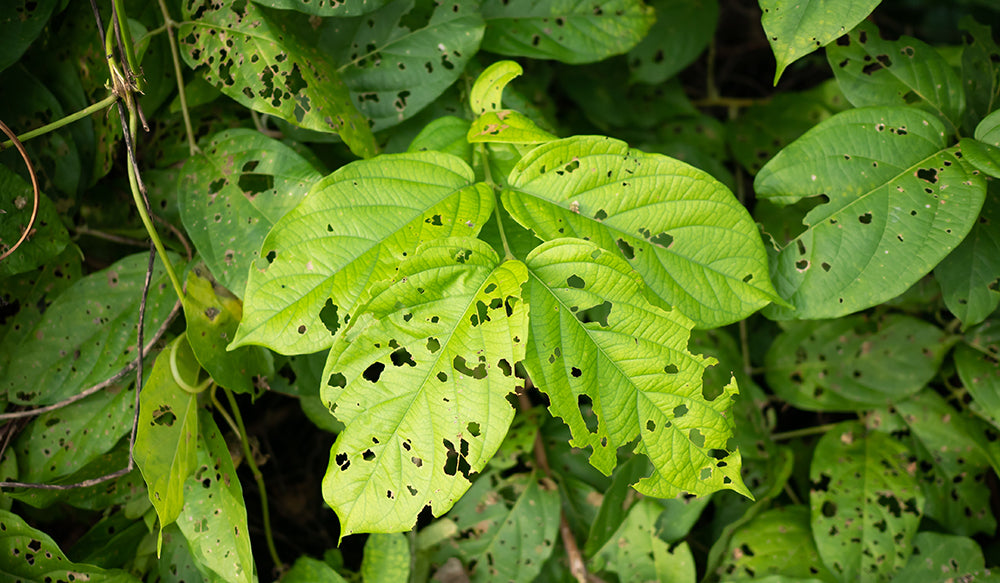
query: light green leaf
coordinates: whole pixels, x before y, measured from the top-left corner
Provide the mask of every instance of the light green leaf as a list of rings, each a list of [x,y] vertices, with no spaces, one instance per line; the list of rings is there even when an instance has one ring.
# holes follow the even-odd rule
[[[40,192],[35,222],[31,225],[32,233],[9,255],[0,262],[0,280],[10,276],[30,271],[45,264],[59,254],[69,244],[69,235],[59,216],[53,203],[45,194]],[[0,163],[0,254],[7,252],[20,240],[31,219],[34,208],[34,193],[31,185],[5,166]]]
[[[201,365],[218,385],[240,393],[255,393],[255,382],[273,375],[274,371],[272,355],[268,350],[257,346],[244,346],[227,353],[226,347],[235,335],[242,313],[242,306],[238,299],[214,281],[202,263],[188,272],[183,302],[187,327],[185,334],[191,350]]]
[[[643,279],[658,303],[674,306],[701,328],[716,327],[737,321],[778,298],[767,275],[767,259],[759,232],[746,210],[728,189],[704,172],[670,158],[629,149],[624,142],[604,137],[575,137],[550,142],[535,149],[519,161],[509,177],[510,185],[502,194],[503,205],[517,221],[545,240],[567,237],[588,238],[605,249],[620,252]]]
[[[919,40],[904,35],[895,41],[883,40],[876,26],[863,21],[851,33],[827,48],[827,58],[841,89],[855,107],[916,105],[934,113],[951,126],[950,131],[961,126],[965,104],[965,95],[960,77],[951,66],[934,48]]]
[[[267,233],[278,220],[301,201],[314,183],[321,178],[319,173],[290,147],[253,130],[233,128],[214,135],[199,155],[188,158],[184,165],[178,187],[178,203],[185,228],[200,255],[219,282],[239,297],[243,297],[248,273]]]
[[[479,116],[472,124],[466,137],[469,143],[480,143],[484,142],[518,144],[538,144],[547,142],[557,139],[553,135],[540,128],[526,116],[510,109],[486,112]]]
[[[184,335],[173,340],[157,357],[151,374],[140,395],[140,407],[134,454],[135,461],[147,485],[149,499],[156,510],[162,528],[176,520],[184,505],[184,483],[197,464],[196,450],[198,433],[197,394],[185,389],[196,384],[200,368]]]
[[[412,117],[434,101],[455,82],[479,48],[485,26],[476,2],[472,0],[458,0],[437,4],[431,14],[427,4],[409,0],[393,0],[374,13],[350,19],[328,19],[322,29],[318,46],[338,64],[337,70],[349,88],[352,101],[372,123],[375,131],[390,127]]]
[[[78,281],[55,300],[38,323],[20,343],[2,347],[9,355],[9,365],[0,370],[0,391],[6,391],[11,402],[35,405],[55,403],[112,377],[133,360],[136,353],[138,307],[148,262],[148,254],[140,253],[123,258],[105,270],[93,273]],[[148,340],[167,318],[176,300],[173,289],[168,283],[161,262],[156,261],[146,308],[144,336]],[[182,263],[171,253],[169,257],[176,269]]]
[[[705,50],[715,33],[719,11],[718,0],[650,0],[650,4],[656,11],[656,20],[645,38],[627,54],[627,58],[632,80],[650,84],[660,84],[674,76],[688,66]]]
[[[965,160],[978,171],[995,178],[1000,178],[1000,148],[987,144],[971,138],[962,138],[959,143],[959,148],[962,153]]]
[[[762,12],[761,23],[771,45],[777,64],[774,80],[775,85],[789,64],[827,44],[848,32],[871,13],[882,0],[807,0],[803,1],[789,0],[759,0]]]
[[[553,59],[572,64],[590,63],[629,51],[644,38],[655,20],[655,11],[640,0],[613,0],[597,3],[587,3],[570,0],[485,0],[482,6],[482,13],[487,25],[482,45],[484,50],[508,56]]]
[[[519,474],[504,478],[496,471],[480,476],[469,490],[448,514],[459,530],[452,538],[454,542],[443,546],[442,553],[434,560],[443,562],[446,556],[458,556],[469,568],[469,581],[476,582],[534,581],[556,546],[560,519],[560,497],[554,483],[537,475]]]
[[[322,397],[346,426],[331,450],[329,467],[323,482],[324,497],[340,518],[342,537],[357,531],[389,532],[410,530],[421,510],[429,504],[435,516],[447,511],[468,487],[471,473],[481,471],[503,441],[514,414],[507,397],[519,383],[512,369],[522,359],[527,332],[527,308],[521,298],[521,286],[527,277],[525,266],[516,260],[500,263],[495,252],[486,244],[472,237],[429,240],[414,256],[401,265],[394,283],[380,286],[348,332],[334,343],[323,376]]]
[[[437,151],[456,156],[468,164],[472,165],[472,147],[466,139],[466,135],[471,125],[469,121],[453,116],[446,116],[437,119],[428,124],[413,140],[409,146],[406,152],[418,152],[430,150]]]
[[[292,567],[280,580],[284,583],[347,583],[344,578],[325,562],[303,555],[297,559]],[[367,556],[367,549],[364,555]]]
[[[198,423],[201,429],[197,449],[197,467],[184,484],[184,507],[176,522],[186,539],[197,566],[207,578],[218,578],[229,583],[249,583],[256,580],[256,576],[247,523],[247,515],[241,486],[226,443],[210,413],[202,409],[198,415]]]
[[[992,423],[996,427],[1000,428],[1000,364],[995,356],[985,351],[977,350],[963,343],[957,347],[954,356],[957,371],[964,385],[973,399],[971,406],[974,412]]]
[[[377,147],[367,121],[355,107],[347,88],[327,56],[301,39],[292,30],[283,30],[279,13],[266,13],[252,2],[219,4],[206,0],[185,0],[181,8],[184,19],[177,31],[182,56],[187,64],[224,93],[241,104],[262,113],[277,116],[298,126],[316,131],[337,133],[357,156],[370,157],[376,153]]]
[[[321,17],[350,17],[369,13],[379,8],[386,3],[386,0],[253,0],[257,4],[279,9],[290,10]]]
[[[696,574],[694,559],[687,543],[683,542],[673,547],[659,537],[654,525],[662,509],[654,500],[642,499],[635,506],[619,529],[598,554],[599,566],[603,561],[603,569],[617,573],[620,581],[667,581],[679,583],[694,583]]]
[[[374,533],[369,536],[365,544],[361,567],[362,579],[364,583],[395,583],[409,580],[410,566],[411,561],[409,544],[406,536],[399,533],[382,534]]]
[[[858,422],[845,422],[832,429],[821,438],[814,451],[810,472],[812,483],[810,498],[812,532],[819,553],[828,569],[841,581],[886,581],[905,564],[912,551],[911,543],[922,515],[924,496],[909,460],[911,452],[885,433],[867,432]]]
[[[56,581],[87,581],[91,583],[139,583],[139,580],[127,572],[118,569],[106,570],[92,565],[71,562],[49,535],[28,525],[21,517],[5,510],[0,510],[0,570],[0,578],[19,583],[46,583]]]
[[[497,111],[501,109],[503,91],[512,80],[522,75],[523,69],[518,63],[508,60],[503,60],[495,63],[486,68],[479,76],[474,83],[469,96],[470,104],[473,114],[480,115],[489,111]]]
[[[891,314],[875,322],[863,314],[834,320],[789,322],[768,350],[765,361],[767,383],[781,399],[800,409],[823,411],[851,411],[897,403],[918,392],[935,376],[945,356],[957,339],[933,325],[910,316]]]
[[[758,173],[754,185],[757,196],[786,205],[807,197],[823,196],[828,202],[816,206],[802,220],[808,229],[782,249],[771,271],[777,290],[795,307],[795,311],[770,307],[764,312],[768,317],[810,319],[837,317],[884,302],[902,293],[939,263],[967,234],[977,218],[986,193],[985,181],[960,160],[956,148],[948,148],[943,125],[933,116],[913,107],[852,109],[828,118],[781,151]]]
[[[398,264],[413,252],[420,242],[434,238],[456,235],[475,236],[494,208],[494,195],[484,183],[474,184],[474,172],[460,159],[434,151],[380,156],[376,159],[351,163],[317,183],[303,202],[279,221],[266,238],[257,264],[251,271],[246,293],[243,317],[232,348],[250,343],[265,345],[282,354],[310,353],[331,347],[336,332],[353,317],[355,306],[366,298],[371,284],[393,276]]]
[[[723,581],[758,580],[768,575],[781,575],[795,580],[812,578],[831,583],[838,581],[823,564],[813,541],[810,526],[810,509],[806,506],[790,506],[771,509],[761,513],[734,533],[722,563],[716,572]]]
[[[702,382],[703,371],[715,361],[687,352],[691,321],[676,311],[667,312],[651,304],[643,297],[641,281],[622,259],[585,241],[564,239],[544,243],[528,256],[529,278],[526,288],[530,310],[530,334],[525,366],[535,385],[549,396],[551,414],[562,418],[573,432],[572,446],[592,449],[590,463],[607,475],[615,467],[618,449],[638,439],[635,451],[646,455],[653,464],[652,473],[634,486],[640,493],[668,499],[684,492],[701,495],[725,488],[749,495],[740,476],[741,456],[731,442],[733,425],[729,410],[738,389],[733,381],[711,400],[706,398]],[[585,419],[580,408],[590,404],[597,419]]]
[[[72,474],[112,449],[118,440],[130,431],[134,414],[135,395],[134,384],[126,382],[122,384],[113,385],[76,403],[40,415],[19,434],[13,446],[18,456],[20,482],[49,483],[59,478]]]
[[[162,551],[158,560],[160,580],[163,583],[207,583],[196,566],[196,560],[192,555],[185,538],[176,524],[170,524],[161,531],[163,540]]]
[[[982,549],[979,543],[968,537],[929,532],[918,533],[913,542],[914,552],[906,564],[892,580],[897,583],[937,583],[943,581],[977,581],[986,580],[980,576],[990,573],[985,568],[985,562]]]

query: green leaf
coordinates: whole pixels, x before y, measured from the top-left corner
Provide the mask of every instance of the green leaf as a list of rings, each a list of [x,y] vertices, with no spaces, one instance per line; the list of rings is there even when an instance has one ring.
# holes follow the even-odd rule
[[[161,544],[163,527],[175,522],[184,505],[185,481],[197,465],[198,421],[197,394],[186,389],[196,383],[200,368],[184,335],[170,343],[157,357],[151,374],[140,395],[140,407],[134,454],[135,461],[147,485],[149,499],[156,510],[161,526]]]
[[[551,412],[569,426],[573,436],[571,446],[592,448],[591,464],[607,475],[615,467],[617,449],[639,439],[634,451],[647,455],[653,466],[651,474],[635,485],[639,493],[668,499],[684,492],[701,495],[725,488],[749,495],[740,476],[741,456],[732,443],[733,420],[728,414],[737,389],[733,381],[712,399],[706,398],[702,383],[703,370],[715,361],[687,352],[691,321],[676,311],[667,312],[649,303],[642,294],[641,282],[622,259],[585,241],[563,239],[542,244],[528,256],[529,278],[526,291],[530,308],[530,334],[525,366],[534,383],[549,396]],[[585,419],[581,408],[590,405],[597,419]]]
[[[30,271],[45,264],[59,254],[69,244],[69,236],[52,202],[45,194],[40,192],[37,215],[30,234],[11,254],[0,261],[0,280],[6,277]],[[0,164],[0,254],[5,253],[18,242],[29,225],[34,207],[34,194],[31,185],[6,167]]]
[[[636,455],[618,467],[614,473],[611,484],[604,494],[597,515],[590,528],[583,550],[585,557],[592,557],[608,542],[628,516],[634,502],[630,494],[632,490],[631,486],[649,474],[650,466],[648,458],[642,455]]]
[[[920,532],[913,540],[914,552],[910,559],[892,580],[898,583],[935,583],[948,580],[955,581],[974,581],[985,580],[978,576],[987,574],[982,548],[976,541],[967,537],[931,532]]]
[[[92,583],[139,583],[139,580],[127,572],[118,569],[107,570],[91,565],[71,562],[52,539],[45,533],[30,526],[20,517],[8,511],[0,510],[0,562],[0,577],[19,583],[38,583],[54,581],[88,581]]]
[[[1000,227],[1000,182],[990,181],[991,194],[987,197],[979,217],[966,238],[934,270],[935,277],[940,284],[945,304],[952,313],[962,321],[963,328],[980,323],[995,311],[1000,301]]]
[[[307,14],[323,17],[348,17],[366,14],[378,9],[385,4],[387,0],[253,0],[259,5],[286,10],[293,10]]]
[[[197,467],[184,484],[184,507],[176,522],[187,541],[196,565],[206,578],[216,578],[229,583],[249,583],[256,580],[256,576],[247,523],[247,515],[241,486],[226,443],[209,412],[203,410],[198,413],[198,423],[201,429],[197,449]]]
[[[24,482],[49,483],[59,478],[72,474],[112,449],[117,441],[131,430],[135,399],[134,384],[126,384],[114,385],[73,404],[41,414],[19,434],[13,446],[18,456],[19,470],[19,480]]]
[[[15,346],[25,341],[29,332],[36,326],[56,298],[82,276],[82,267],[79,249],[75,246],[68,246],[61,254],[47,260],[44,265],[28,272],[0,280],[3,288],[0,292],[0,306],[3,306],[4,315],[0,320],[0,370],[4,369],[11,351],[5,348]]]
[[[695,583],[696,577],[694,558],[687,543],[683,542],[673,547],[660,538],[654,526],[662,509],[654,500],[642,499],[634,507],[620,528],[598,555],[604,562],[603,568],[618,574],[620,581],[668,581],[680,583]]]
[[[161,583],[206,583],[204,579],[196,566],[196,561],[189,548],[186,540],[176,524],[172,524],[162,529],[163,546],[158,561],[160,579]],[[341,583],[337,581],[333,583]]]
[[[106,269],[89,275],[78,281],[55,300],[38,323],[22,342],[3,348],[9,355],[9,365],[0,371],[0,391],[6,391],[12,402],[34,405],[53,404],[78,393],[82,389],[103,382],[115,375],[131,361],[136,353],[137,317],[149,254],[139,253],[120,260]],[[146,308],[144,335],[147,341],[169,316],[176,298],[161,264],[156,261]],[[181,267],[178,258],[171,254],[170,259],[176,268]]]
[[[235,335],[242,313],[242,306],[237,298],[216,283],[201,264],[188,272],[185,295],[183,302],[187,326],[186,337],[194,356],[216,383],[235,392],[255,394],[255,383],[273,375],[274,370],[271,352],[258,346],[246,346],[227,352],[226,347]]]
[[[482,6],[482,13],[487,25],[482,44],[484,50],[507,56],[553,59],[572,64],[595,62],[630,50],[641,41],[655,21],[655,11],[640,0],[613,0],[597,3],[586,3],[567,0],[485,0]]]
[[[860,315],[825,321],[790,321],[768,350],[765,362],[768,386],[783,400],[800,409],[822,411],[851,411],[897,403],[918,392],[936,375],[945,356],[957,339],[931,324],[910,316],[891,314],[879,320]]]
[[[178,187],[178,203],[184,226],[199,254],[219,281],[239,297],[243,297],[249,271],[268,232],[279,219],[298,204],[321,176],[309,163],[289,147],[256,131],[247,129],[232,129],[215,134],[199,155],[188,158],[184,165]]]
[[[975,139],[988,145],[995,147],[1000,147],[1000,109],[987,116],[977,125],[974,135]]]
[[[472,147],[465,137],[471,125],[469,121],[452,116],[446,116],[437,119],[428,124],[413,140],[409,146],[406,152],[418,152],[431,150],[453,155],[461,159],[468,164],[472,164]]]
[[[666,81],[687,67],[705,50],[715,33],[719,12],[718,0],[653,0],[649,2],[656,12],[656,21],[642,41],[628,52],[627,57],[632,80],[655,85]]]
[[[503,441],[514,413],[505,397],[519,385],[512,368],[522,359],[527,332],[527,309],[521,298],[521,286],[527,277],[525,266],[517,261],[500,262],[488,244],[468,237],[429,240],[414,256],[401,265],[395,281],[379,288],[348,332],[332,347],[323,378],[322,397],[346,426],[331,450],[329,467],[323,482],[324,498],[340,517],[342,536],[359,531],[389,532],[409,530],[425,505],[437,516],[450,508],[469,486],[469,475],[481,471]]]
[[[69,558],[74,561],[92,564],[104,568],[124,567],[128,561],[135,558],[137,549],[145,536],[149,535],[149,529],[143,521],[128,517],[123,509],[119,509],[103,517],[76,541],[70,549]]]
[[[384,155],[372,160],[351,163],[317,183],[300,205],[280,219],[266,238],[256,267],[251,270],[245,299],[244,314],[232,348],[246,344],[262,344],[282,354],[309,353],[331,347],[337,331],[354,317],[355,305],[364,301],[372,284],[394,275],[397,265],[415,250],[421,241],[455,235],[475,236],[494,208],[494,195],[484,183],[474,184],[474,174],[467,164],[452,156],[436,152]]]
[[[409,543],[405,535],[398,533],[385,534],[376,533],[369,535],[365,544],[361,567],[362,580],[366,583],[394,583],[408,580],[410,573],[410,565],[411,561]]]
[[[965,95],[960,77],[951,66],[934,48],[919,40],[904,35],[895,41],[884,40],[875,26],[863,21],[851,33],[827,48],[827,58],[841,88],[849,101],[856,107],[881,106],[904,106],[914,104],[932,112],[951,125],[951,131],[961,126],[965,104]]]
[[[470,106],[474,115],[480,115],[489,111],[497,111],[501,109],[503,91],[512,80],[522,75],[523,69],[518,63],[508,60],[503,60],[495,63],[486,68],[477,78],[470,92],[469,97]]]
[[[990,27],[977,23],[971,16],[966,15],[959,22],[959,27],[968,33],[963,35],[964,47],[962,54],[962,78],[966,93],[966,127],[972,127],[993,110],[1000,100],[1000,48],[994,40]]]
[[[783,204],[795,203],[805,197],[823,196],[827,202],[812,209],[802,221],[808,228],[781,251],[771,270],[777,290],[795,307],[795,311],[771,307],[764,311],[768,317],[810,319],[837,317],[887,301],[905,291],[927,273],[961,242],[976,220],[985,197],[986,183],[960,159],[956,148],[948,148],[943,126],[936,118],[916,108],[867,108],[844,111],[819,124],[776,155],[758,174],[753,185],[758,196]]]
[[[827,567],[840,581],[886,581],[905,564],[911,553],[911,541],[916,533],[923,509],[924,497],[909,460],[912,453],[887,434],[876,432],[867,433],[858,422],[845,422],[826,432],[815,448],[810,470],[811,485],[810,498],[812,532],[820,555]]]
[[[734,533],[723,561],[716,572],[724,581],[757,580],[770,575],[780,575],[797,580],[812,578],[831,583],[839,581],[827,569],[820,559],[810,528],[810,509],[805,505],[774,508],[761,513]]]
[[[848,32],[871,13],[881,0],[809,0],[802,2],[791,0],[759,0],[762,12],[761,23],[775,56],[777,66],[774,81],[776,85],[784,70],[793,62],[827,44]]]
[[[469,61],[479,49],[485,25],[475,2],[471,0],[456,0],[438,4],[428,19],[426,2],[418,4],[413,0],[395,0],[366,16],[349,19],[330,19],[322,29],[319,45],[338,65],[337,71],[349,88],[352,101],[372,123],[375,131],[390,127],[412,117],[434,101],[457,80]]]
[[[367,121],[354,106],[347,88],[327,56],[305,42],[273,19],[279,14],[265,11],[250,2],[235,4],[216,4],[206,0],[185,0],[182,12],[186,21],[179,25],[177,33],[184,61],[208,81],[239,103],[261,113],[277,116],[298,126],[316,131],[337,133],[357,156],[370,157],[376,153],[377,147]]]
[[[480,143],[539,144],[555,140],[557,137],[543,130],[526,116],[510,109],[486,112],[478,117],[472,124],[466,137],[469,143]]]
[[[0,16],[0,71],[17,62],[25,51],[41,32],[56,8],[61,3],[56,0],[16,0],[4,6],[4,11]]]
[[[346,583],[345,579],[331,567],[324,562],[304,555],[301,555],[295,562],[290,570],[281,579],[283,583]],[[367,556],[367,549],[364,555]]]
[[[605,249],[620,252],[644,280],[656,302],[676,307],[700,328],[717,327],[744,318],[777,297],[766,272],[767,260],[759,232],[746,210],[728,189],[704,172],[670,158],[629,149],[625,142],[601,137],[573,137],[543,144],[521,159],[509,176],[510,188],[505,189],[502,196],[504,206],[516,220],[544,240],[575,236],[590,239]]]
[[[963,343],[956,347],[954,358],[956,367],[963,384],[973,399],[971,409],[1000,429],[1000,365],[995,354],[977,350]]]
[[[995,178],[1000,178],[1000,148],[987,144],[971,138],[962,138],[959,143],[959,148],[966,162],[979,171]]]
[[[536,580],[543,564],[551,556],[557,542],[560,517],[560,495],[552,482],[533,474],[516,474],[505,479],[498,472],[489,472],[476,480],[470,489],[448,514],[459,530],[452,538],[455,543],[444,546],[444,553],[435,559],[443,561],[446,556],[457,556],[468,566],[470,582],[531,581]]]

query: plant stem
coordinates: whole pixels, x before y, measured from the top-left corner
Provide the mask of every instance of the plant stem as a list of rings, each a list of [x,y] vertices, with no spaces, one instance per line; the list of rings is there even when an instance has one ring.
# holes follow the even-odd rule
[[[484,176],[485,182],[493,189],[495,193],[499,192],[500,186],[493,180],[491,170],[489,166],[489,159],[485,144],[478,144],[477,149],[483,164]],[[502,244],[505,254],[504,260],[514,259],[515,257],[510,249],[502,222],[500,211],[501,206],[499,201],[495,201],[494,214],[497,224]]]
[[[240,439],[243,445],[245,458],[257,484],[260,495],[264,530],[269,552],[276,567],[280,569],[284,564],[279,557],[275,546],[270,522],[267,495],[263,477],[257,465],[250,448],[249,441],[242,418],[239,411],[238,405],[231,391],[227,387],[222,387],[225,393],[233,415],[238,426]]]
[[[135,89],[140,92],[144,91],[145,84],[138,72],[140,69],[139,62],[135,55],[131,33],[129,28],[123,0],[113,0],[113,9],[115,16],[113,26],[118,32],[128,68],[132,73],[130,81],[134,84]]]
[[[173,29],[176,24],[170,16],[165,0],[158,0],[158,1],[164,20],[168,38],[168,43],[170,47],[174,71],[177,84],[182,116],[184,122],[187,139],[189,147],[189,152],[192,156],[200,152],[196,143],[188,109],[182,71],[181,68],[179,54],[173,32]]]
[[[58,129],[109,107],[115,102],[117,96],[113,94],[104,99],[85,108],[51,123],[27,132],[19,136],[18,139],[23,142]],[[14,145],[12,140],[8,140],[0,143],[0,152]]]
[[[820,434],[825,433],[835,427],[838,423],[831,423],[827,424],[779,433],[774,433],[770,436],[773,441],[779,441]]]

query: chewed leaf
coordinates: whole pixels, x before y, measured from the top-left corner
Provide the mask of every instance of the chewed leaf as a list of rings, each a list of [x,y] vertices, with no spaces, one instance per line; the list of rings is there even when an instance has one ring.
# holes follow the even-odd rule
[[[983,547],[975,540],[968,537],[925,531],[916,535],[913,542],[914,551],[904,568],[896,573],[894,581],[914,583],[937,583],[941,581],[962,581],[989,580],[991,571],[985,568],[985,560],[983,554]]]
[[[732,442],[733,420],[729,411],[737,389],[733,381],[711,400],[705,397],[702,380],[705,368],[715,362],[687,352],[691,322],[676,311],[667,312],[649,303],[643,295],[641,283],[625,261],[591,243],[561,238],[541,245],[528,256],[529,279],[525,289],[530,307],[530,334],[525,365],[534,383],[549,396],[551,413],[565,420],[573,435],[573,446],[592,449],[590,463],[607,475],[616,465],[618,449],[638,438],[635,450],[646,455],[653,464],[652,474],[635,485],[638,492],[668,499],[684,492],[700,495],[727,488],[749,495],[740,477],[741,457]],[[584,414],[589,407],[596,416],[596,423],[589,423]]]
[[[219,281],[238,297],[243,297],[248,272],[267,233],[280,217],[296,206],[321,176],[309,163],[288,146],[253,130],[236,129],[217,133],[199,155],[188,158],[183,168],[178,189],[180,214],[189,235],[199,254]]]
[[[60,253],[69,244],[69,235],[59,216],[51,199],[43,193],[39,193],[39,207],[29,236],[9,255],[0,262],[0,279],[32,270],[44,264]],[[32,186],[5,166],[0,165],[0,254],[6,253],[18,242],[29,225],[34,207],[34,196]]]
[[[716,572],[724,580],[739,573],[753,573],[761,577],[780,574],[794,581],[815,580],[832,583],[838,580],[825,567],[819,557],[810,528],[810,512],[808,506],[796,505],[772,508],[758,515],[735,531],[720,566]]]
[[[492,64],[483,71],[476,80],[470,92],[470,105],[474,114],[480,115],[488,111],[498,111],[501,107],[503,90],[511,81],[523,73],[522,67],[514,61],[505,60]]]
[[[821,438],[813,454],[810,472],[811,485],[810,498],[812,532],[821,558],[827,567],[841,581],[873,580],[886,581],[905,564],[912,550],[911,544],[922,515],[924,497],[915,474],[915,464],[911,464],[909,451],[887,434],[875,432],[867,433],[861,423],[847,422],[836,426]]]
[[[757,228],[746,210],[726,187],[704,172],[669,157],[632,150],[623,142],[603,137],[574,137],[542,144],[521,159],[509,176],[510,188],[503,190],[503,205],[517,221],[544,240],[573,236],[591,240],[607,250],[620,252],[639,273],[659,303],[675,306],[700,328],[712,328],[742,319],[771,301],[780,301],[768,277],[766,253]]]
[[[966,165],[958,148],[948,148],[943,125],[932,114],[912,108],[858,108],[837,114],[813,128],[774,157],[758,174],[754,184],[757,196],[787,204],[809,197],[822,196],[828,201],[812,209],[802,221],[808,228],[780,252],[771,273],[779,293],[795,306],[795,311],[769,306],[764,313],[772,318],[833,318],[875,305],[901,294],[938,264],[968,233],[979,214],[987,191],[984,179]]]
[[[776,83],[787,66],[798,59],[824,46],[846,33],[870,14],[881,0],[815,0],[804,2],[789,0],[761,0],[760,5],[762,11],[761,24],[771,45],[777,64],[774,81]]]
[[[955,128],[960,127],[965,106],[965,95],[960,77],[951,66],[934,48],[919,40],[904,36],[892,42],[882,39],[876,27],[863,21],[850,34],[842,37],[827,49],[827,58],[841,88],[851,103],[857,107],[880,106],[901,106],[916,104],[934,113]]]
[[[402,264],[395,282],[376,292],[347,337],[340,337],[331,350],[323,376],[322,397],[346,427],[334,444],[323,486],[324,498],[339,515],[343,536],[357,531],[376,532],[408,531],[421,511],[428,504],[436,516],[445,512],[470,487],[469,476],[482,469],[502,443],[514,414],[507,397],[519,384],[513,369],[523,358],[527,329],[527,308],[521,297],[521,286],[527,277],[525,266],[516,260],[499,263],[497,255],[487,244],[473,238],[448,238],[429,241],[412,258]]]
[[[558,60],[565,63],[578,64],[594,62],[629,50],[641,41],[655,20],[654,10],[639,0],[613,0],[593,3],[568,1],[528,0],[486,0],[481,8],[487,26],[482,48],[503,55]]]
[[[386,0],[255,0],[255,3],[262,5],[280,9],[293,10],[307,14],[323,17],[350,17],[369,13],[379,8],[386,3]]]
[[[178,35],[182,56],[188,65],[227,95],[243,105],[265,114],[274,115],[303,128],[338,134],[357,156],[366,157],[375,155],[377,147],[367,121],[354,106],[347,88],[327,56],[305,42],[279,23],[282,14],[275,12],[266,13],[252,2],[230,3],[214,3],[207,0],[185,0],[181,9],[186,20],[178,26]]]
[[[537,144],[555,140],[556,137],[540,128],[526,116],[515,111],[507,110],[485,112],[474,121],[468,132],[468,142],[473,143],[485,142],[519,144]]]
[[[349,164],[317,183],[303,202],[279,221],[266,238],[256,267],[251,269],[245,300],[244,314],[232,348],[246,344],[262,344],[284,354],[309,353],[331,347],[336,332],[349,322],[357,302],[365,297],[371,284],[394,275],[397,265],[414,251],[420,242],[434,238],[461,235],[475,236],[493,209],[494,197],[486,184],[474,184],[474,174],[467,164],[451,155],[431,151],[382,156]]]
[[[656,11],[657,19],[643,40],[627,54],[631,80],[653,85],[659,85],[671,78],[691,64],[705,49],[714,36],[719,14],[718,0],[653,0],[648,2]]]

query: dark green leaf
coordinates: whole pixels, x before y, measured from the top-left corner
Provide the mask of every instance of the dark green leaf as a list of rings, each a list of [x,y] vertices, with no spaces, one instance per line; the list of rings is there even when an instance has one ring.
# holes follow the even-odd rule
[[[663,509],[652,499],[642,499],[637,503],[616,533],[600,551],[598,565],[603,564],[603,569],[616,573],[621,581],[668,581],[680,583],[692,583],[696,582],[694,558],[688,545],[685,541],[672,547],[659,537],[655,527],[657,517]]]
[[[768,575],[780,575],[796,580],[813,578],[830,583],[835,583],[839,580],[823,565],[812,537],[810,526],[810,509],[806,506],[786,506],[772,509],[762,513],[736,531],[731,539],[724,560],[716,572],[725,581],[759,580]]]
[[[921,532],[913,539],[914,552],[904,568],[899,571],[893,579],[894,583],[937,583],[941,581],[988,581],[990,571],[985,570],[985,563],[981,546],[976,541],[966,537],[930,532]]]
[[[963,37],[965,46],[962,55],[962,75],[966,93],[966,127],[973,127],[988,114],[993,111],[1000,100],[1000,48],[994,40],[991,28],[975,21],[972,17],[967,15],[959,23],[959,27],[967,32]]]
[[[40,192],[37,213],[29,235],[12,253],[0,262],[0,282],[6,277],[27,272],[44,265],[60,253],[69,244],[69,237],[52,202],[45,194]],[[31,185],[6,167],[0,164],[0,254],[8,251],[20,240],[31,219],[34,206],[34,194]]]
[[[995,427],[1000,428],[1000,364],[996,355],[984,351],[976,350],[965,344],[961,344],[956,349],[954,356],[956,367],[963,384],[969,392],[973,399],[971,407],[976,413],[992,423]]]
[[[40,33],[59,4],[59,0],[13,0],[6,3],[0,14],[0,71],[15,63]]]
[[[387,0],[253,0],[258,4],[280,9],[293,10],[304,13],[324,17],[348,17],[363,14],[379,9]]]
[[[653,0],[649,3],[656,11],[656,20],[645,38],[628,53],[627,57],[632,80],[652,84],[659,84],[674,76],[693,62],[708,45],[714,35],[719,11],[717,0]]]

